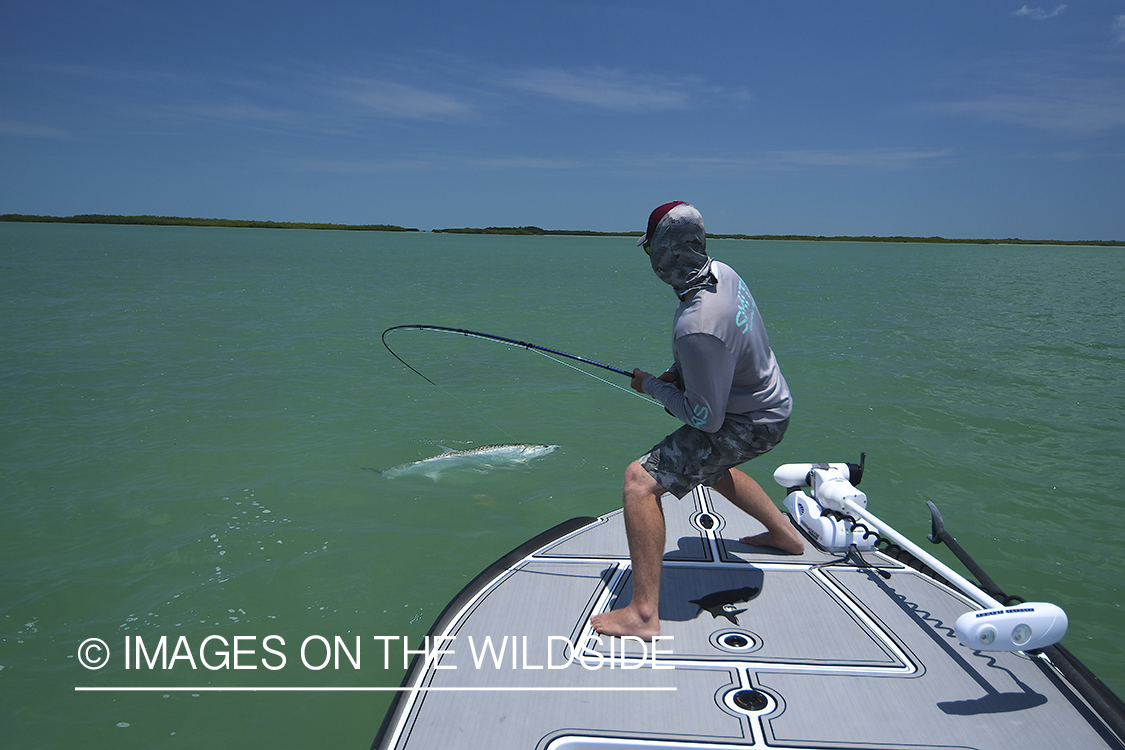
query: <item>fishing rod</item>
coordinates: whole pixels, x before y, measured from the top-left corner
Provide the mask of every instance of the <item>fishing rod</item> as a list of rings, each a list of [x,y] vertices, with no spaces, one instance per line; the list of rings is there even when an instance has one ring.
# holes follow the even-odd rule
[[[386,341],[386,337],[389,332],[402,329],[429,330],[500,342],[542,352],[546,352],[591,365],[631,378],[633,373],[586,358],[527,342],[496,335],[452,327],[412,324],[395,326],[384,330],[381,337],[384,345],[391,354],[403,364],[428,382],[435,385],[432,381],[413,367],[394,352]]]

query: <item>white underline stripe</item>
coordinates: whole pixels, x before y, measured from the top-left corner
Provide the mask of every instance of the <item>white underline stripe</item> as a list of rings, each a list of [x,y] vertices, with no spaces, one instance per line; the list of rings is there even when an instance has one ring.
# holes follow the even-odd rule
[[[89,687],[77,686],[73,689],[77,692],[267,692],[420,692],[447,691],[494,691],[555,692],[605,692],[609,691],[632,692],[677,691],[676,687],[539,687],[532,686],[522,687],[420,687],[416,688],[402,687],[216,687]]]

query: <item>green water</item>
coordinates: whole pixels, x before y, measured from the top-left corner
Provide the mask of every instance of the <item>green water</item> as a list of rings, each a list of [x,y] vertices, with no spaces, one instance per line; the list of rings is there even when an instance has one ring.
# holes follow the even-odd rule
[[[661,409],[526,350],[434,333],[392,333],[395,350],[438,384],[433,387],[391,358],[378,339],[386,326],[422,323],[472,328],[562,349],[629,370],[667,365],[673,298],[629,239],[459,236],[322,231],[0,224],[0,731],[12,747],[368,747],[391,698],[375,692],[76,692],[74,687],[397,686],[403,675],[400,649],[386,669],[372,636],[422,637],[445,605],[478,571],[526,539],[568,518],[617,508],[622,468],[676,425]],[[921,543],[929,529],[925,500],[937,502],[952,532],[1007,592],[1060,604],[1071,617],[1065,644],[1120,694],[1125,694],[1125,651],[1120,644],[1125,508],[1117,472],[1125,463],[1125,260],[1120,249],[1089,248],[714,241],[710,253],[739,269],[755,294],[797,406],[783,445],[747,469],[778,500],[771,470],[782,462],[869,459],[864,484],[873,511]],[[460,447],[503,442],[552,443],[562,448],[521,470],[386,479],[374,471]],[[175,661],[171,669],[124,669],[125,639],[185,641],[193,652],[212,634],[256,648],[235,671]],[[299,661],[302,640],[364,638],[363,667],[308,669]],[[111,650],[108,666],[90,671],[79,664],[79,644],[96,636]],[[270,634],[285,639],[286,667],[271,670],[261,643]]]

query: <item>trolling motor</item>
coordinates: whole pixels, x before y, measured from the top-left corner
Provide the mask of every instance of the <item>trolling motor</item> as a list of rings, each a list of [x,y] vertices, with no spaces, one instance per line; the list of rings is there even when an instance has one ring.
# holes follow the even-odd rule
[[[935,506],[930,502],[933,529],[930,540],[935,543],[945,542],[981,581],[981,586],[971,583],[882,522],[867,510],[867,495],[856,488],[862,477],[866,454],[861,452],[860,463],[790,464],[779,466],[774,474],[775,481],[789,491],[784,504],[800,527],[829,552],[848,552],[846,557],[831,564],[837,564],[855,556],[863,566],[869,567],[857,553],[876,547],[882,533],[979,604],[984,610],[965,612],[954,623],[954,633],[962,645],[976,651],[1034,651],[1051,648],[1065,635],[1068,625],[1067,613],[1052,603],[1018,601],[1015,605],[1003,606],[1002,601],[1012,602],[949,535]],[[886,571],[877,571],[885,578],[890,578]]]
[[[778,467],[774,474],[775,481],[789,491],[784,504],[792,517],[818,544],[830,551],[846,551],[854,545],[858,550],[873,549],[879,538],[877,533],[847,515],[849,502],[865,509],[867,504],[866,494],[856,488],[863,476],[866,453],[861,453],[859,464],[848,463],[786,464]],[[811,489],[811,496],[803,491],[805,487]]]

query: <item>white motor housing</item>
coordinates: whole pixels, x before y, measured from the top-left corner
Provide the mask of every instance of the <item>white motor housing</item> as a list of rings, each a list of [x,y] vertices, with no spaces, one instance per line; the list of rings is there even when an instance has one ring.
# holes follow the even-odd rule
[[[851,481],[851,471],[848,463],[824,463],[820,464],[806,463],[783,464],[774,471],[774,479],[778,484],[787,489],[811,486],[810,473],[815,469],[833,469],[839,472],[847,479]]]
[[[866,508],[866,494],[856,489],[862,478],[865,454],[861,454],[861,462],[857,464],[846,463],[790,464],[781,465],[774,472],[775,482],[790,490],[810,486],[812,495],[822,507],[841,512],[847,512],[847,501],[853,502],[861,508]]]
[[[969,612],[962,615],[955,621],[954,630],[961,644],[971,649],[983,651],[1032,651],[1053,645],[1063,638],[1068,628],[1068,620],[1064,611],[1056,605],[1050,603],[1030,602],[1008,607]]]
[[[778,467],[774,473],[775,480],[782,486],[790,490],[802,487],[810,487],[812,496],[821,507],[840,512],[847,512],[847,501],[851,501],[862,508],[866,508],[867,500],[865,493],[857,489],[852,482],[853,471],[858,474],[863,470],[850,464],[842,463],[828,464],[786,464]]]
[[[861,508],[866,508],[867,502],[866,495],[851,484],[846,474],[835,468],[814,468],[810,473],[812,495],[822,507],[841,512],[847,512],[847,502],[853,502]]]
[[[839,518],[834,518],[824,515],[823,510],[816,500],[799,490],[795,490],[786,497],[784,504],[792,517],[816,542],[829,551],[846,551],[853,543],[860,550],[875,548],[878,537],[873,534],[867,536],[867,531],[862,528],[857,530],[851,523]]]

